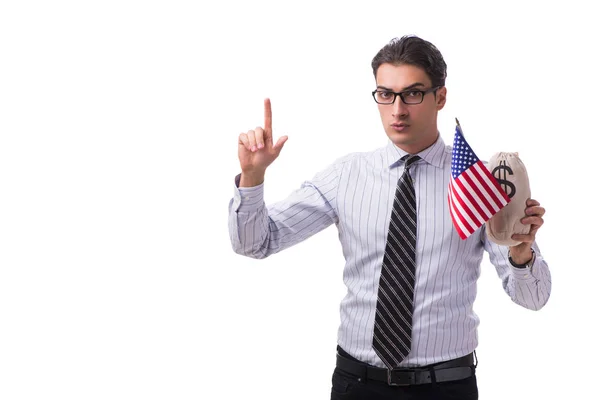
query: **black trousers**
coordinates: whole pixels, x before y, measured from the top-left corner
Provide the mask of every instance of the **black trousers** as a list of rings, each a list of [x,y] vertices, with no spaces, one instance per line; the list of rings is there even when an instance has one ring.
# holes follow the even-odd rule
[[[333,372],[332,383],[331,400],[385,400],[389,399],[424,400],[449,400],[453,399],[468,400],[478,400],[478,390],[475,376],[465,379],[447,382],[418,385],[404,386],[388,386],[386,383],[378,381],[360,380],[358,376],[354,376],[337,368]],[[353,360],[358,361],[340,348],[338,346],[338,351],[342,356]]]

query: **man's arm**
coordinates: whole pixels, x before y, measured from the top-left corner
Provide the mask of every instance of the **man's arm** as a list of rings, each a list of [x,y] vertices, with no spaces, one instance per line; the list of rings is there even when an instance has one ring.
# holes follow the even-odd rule
[[[551,290],[551,276],[548,266],[541,253],[536,243],[532,243],[532,247],[535,252],[535,259],[532,265],[521,268],[513,267],[509,261],[509,251],[507,246],[500,246],[490,241],[486,236],[485,243],[485,250],[489,253],[490,261],[496,268],[498,275],[502,280],[502,285],[505,291],[515,303],[532,310],[539,310],[546,304],[549,298]]]
[[[333,205],[339,179],[335,165],[319,174],[310,182],[305,183],[285,200],[269,207],[265,206],[263,198],[264,177],[267,168],[279,155],[284,144],[287,140],[287,136],[282,137],[273,145],[271,102],[265,98],[264,107],[264,126],[239,135],[238,144],[238,155],[242,173],[236,177],[234,197],[229,206],[229,229],[232,246],[235,252],[254,258],[262,258],[298,243],[328,226],[338,219]]]
[[[255,258],[264,258],[300,242],[322,230],[338,220],[335,208],[336,195],[339,179],[336,166],[332,166],[319,173],[310,181],[306,182],[284,200],[266,207],[263,198],[264,184],[248,188],[236,187],[234,194],[229,206],[229,230],[232,247],[236,253]],[[241,177],[239,174],[236,178],[237,187]]]
[[[526,224],[531,224],[530,234],[522,235],[513,235],[513,239],[522,241],[521,245],[510,247],[498,245],[489,240],[485,231],[485,226],[482,230],[485,250],[489,253],[490,260],[496,268],[498,275],[502,280],[503,288],[515,303],[532,310],[539,310],[547,303],[551,290],[551,276],[548,266],[535,242],[535,234],[543,223],[542,215],[546,212],[537,201],[530,199],[527,203],[527,207],[525,211],[526,216],[520,221]],[[509,259],[509,255],[514,264],[528,264],[523,267],[514,267]]]

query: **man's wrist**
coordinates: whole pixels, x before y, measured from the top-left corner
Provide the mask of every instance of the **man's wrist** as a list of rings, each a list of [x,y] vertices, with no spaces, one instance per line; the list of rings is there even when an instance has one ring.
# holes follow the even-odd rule
[[[535,252],[532,247],[524,255],[523,252],[518,253],[513,251],[512,252],[512,248],[509,248],[509,261],[512,266],[518,268],[524,268],[528,267],[532,265],[535,259]]]
[[[246,173],[242,172],[239,183],[239,187],[252,187],[257,186],[263,183],[265,174],[264,172],[260,173]]]

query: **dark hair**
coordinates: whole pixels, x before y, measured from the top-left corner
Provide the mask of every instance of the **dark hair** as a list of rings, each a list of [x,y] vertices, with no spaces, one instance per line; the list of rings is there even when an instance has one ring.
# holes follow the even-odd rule
[[[382,64],[387,63],[395,65],[407,64],[416,66],[421,68],[425,71],[432,82],[433,87],[445,85],[446,73],[446,64],[439,50],[433,44],[414,35],[407,35],[400,38],[394,38],[376,54],[371,63],[375,78],[378,69]]]

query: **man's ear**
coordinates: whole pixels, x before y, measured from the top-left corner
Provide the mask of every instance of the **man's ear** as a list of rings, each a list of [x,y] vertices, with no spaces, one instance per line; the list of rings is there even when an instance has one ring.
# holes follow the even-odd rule
[[[437,111],[441,110],[444,106],[446,102],[446,97],[447,91],[446,86],[442,87],[436,91],[436,99]]]

